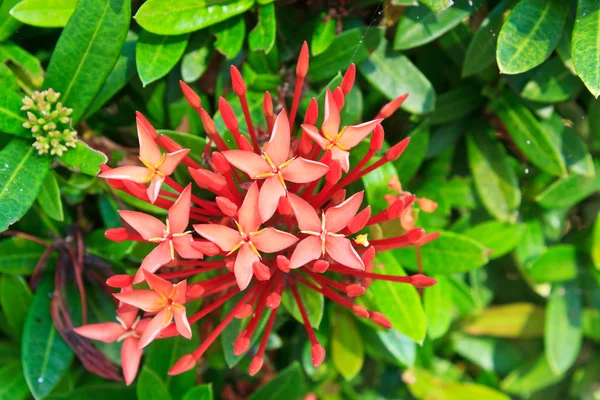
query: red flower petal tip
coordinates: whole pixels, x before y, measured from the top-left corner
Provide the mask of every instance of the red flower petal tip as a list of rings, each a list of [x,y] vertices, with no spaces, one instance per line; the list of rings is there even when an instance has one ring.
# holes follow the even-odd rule
[[[310,125],[314,125],[316,122],[318,118],[318,105],[317,100],[313,97],[310,102],[305,115],[304,123]]]
[[[250,364],[248,372],[250,376],[254,376],[255,375],[261,370],[264,363],[264,359],[263,358],[259,356],[255,356],[252,360]]]
[[[217,205],[222,212],[227,216],[232,217],[232,218],[237,216],[238,210],[238,209],[237,205],[227,198],[222,196],[218,196],[215,200]]]
[[[196,366],[196,359],[190,354],[183,356],[167,373],[172,376],[175,375],[180,374],[189,370],[190,370]]]
[[[411,283],[414,287],[419,288],[423,288],[432,286],[436,284],[437,280],[433,278],[426,276],[422,274],[418,274],[411,276]]]
[[[361,211],[352,219],[348,225],[349,232],[353,234],[359,231],[364,228],[369,219],[371,215],[371,210],[370,206],[368,206]]]
[[[119,275],[115,275],[111,277],[106,280],[106,284],[110,287],[115,288],[124,288],[132,285],[133,283],[134,277],[128,275],[123,274]]]
[[[187,101],[190,105],[194,109],[198,110],[202,108],[201,100],[197,93],[189,86],[184,82],[180,80],[180,87]]]
[[[282,255],[278,255],[276,259],[276,263],[278,268],[283,272],[286,273],[290,272],[290,267],[289,269],[290,261],[287,257],[286,257]]]
[[[217,169],[219,173],[223,175],[229,173],[231,169],[231,166],[225,157],[221,153],[217,152],[213,152],[212,156],[212,160],[216,169]]]
[[[107,229],[104,234],[106,238],[112,241],[119,242],[126,241],[129,237],[129,235],[125,228],[110,228],[112,229]]]
[[[317,260],[313,265],[313,270],[318,273],[323,273],[327,271],[329,267],[330,263],[328,261],[324,260]]]
[[[326,352],[322,345],[318,344],[314,344],[311,349],[312,361],[313,364],[315,368],[319,367],[323,362],[325,358]]]
[[[253,271],[254,274],[259,281],[268,281],[271,277],[270,269],[264,264],[259,261],[255,261],[252,265]]]
[[[376,253],[375,249],[373,247],[369,247],[362,255],[361,258],[366,268],[371,265],[375,257]]]
[[[399,109],[404,102],[408,96],[408,94],[404,94],[389,102],[382,107],[377,116],[377,118],[388,118]]]

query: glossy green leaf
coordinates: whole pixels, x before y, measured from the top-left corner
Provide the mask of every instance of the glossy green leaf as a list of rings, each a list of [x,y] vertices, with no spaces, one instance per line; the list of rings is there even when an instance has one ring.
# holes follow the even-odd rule
[[[63,155],[60,159],[61,162],[74,171],[83,173],[87,175],[96,176],[100,170],[100,164],[108,162],[105,154],[97,150],[93,149],[83,141],[78,140],[75,148],[71,148],[66,152]]]
[[[447,277],[441,275],[436,277],[437,282],[434,286],[430,287],[423,291],[423,297],[424,309],[427,319],[427,326],[428,336],[432,339],[436,339],[441,337],[449,330],[453,315],[452,287]]]
[[[561,375],[554,373],[550,367],[545,355],[543,355],[532,362],[523,365],[509,374],[501,383],[500,387],[508,393],[521,394],[528,394],[549,386],[557,382],[561,379]]]
[[[37,197],[49,168],[50,160],[48,156],[39,156],[33,145],[14,138],[0,152],[0,205],[0,232],[4,231],[26,213]]]
[[[0,89],[0,130],[1,132],[23,137],[28,138],[32,137],[31,132],[24,128],[22,124],[26,121],[25,114],[20,109],[22,105],[21,97],[13,91],[8,86],[2,86]]]
[[[321,323],[324,313],[324,307],[325,301],[323,295],[303,285],[297,285],[298,292],[308,316],[309,322],[313,328],[318,329]],[[293,317],[298,322],[303,323],[302,316],[291,290],[287,290],[282,293],[281,303]]]
[[[48,270],[37,289],[25,323],[22,345],[22,358],[24,375],[32,394],[36,398],[42,398],[49,394],[62,378],[66,372],[73,358],[73,352],[65,342],[55,328],[50,315],[50,304],[53,297],[54,287],[53,271]]]
[[[34,26],[47,28],[56,27],[64,27],[75,10],[78,0],[24,0],[19,3],[10,11],[10,15],[22,23]]]
[[[185,54],[182,59],[181,66],[181,72],[183,80],[189,83],[194,82],[202,76],[208,67],[214,55],[210,37],[206,35],[196,34],[190,40],[190,44]]]
[[[573,62],[578,75],[592,94],[597,98],[600,94],[600,1],[596,0],[578,0],[578,4],[571,45]]]
[[[360,73],[369,81],[369,83],[378,90],[388,99],[392,100],[401,95],[409,93],[409,96],[403,104],[402,108],[412,113],[423,114],[432,111],[434,108],[436,95],[433,87],[429,81],[412,63],[409,58],[399,53],[393,53],[387,50],[386,40],[382,40],[378,48],[373,52],[369,56],[366,60],[358,65]]]
[[[13,237],[0,240],[0,273],[20,275],[28,275],[32,273],[37,262],[46,248],[42,245],[20,237]]]
[[[582,324],[582,328],[584,336],[593,340],[600,343],[600,310],[596,309],[586,309],[583,311]]]
[[[488,336],[506,338],[541,338],[543,334],[544,308],[528,303],[514,303],[504,305],[490,307],[485,310],[463,326],[463,331],[469,335],[482,336]]]
[[[53,219],[59,221],[64,221],[64,215],[60,193],[60,189],[56,178],[55,173],[51,172],[47,174],[38,196],[37,200],[44,212]]]
[[[366,327],[364,332],[361,329],[361,333],[366,332],[368,336],[363,336],[365,347],[368,349],[370,345],[374,344],[371,340],[369,335],[374,335],[381,344],[400,366],[411,366],[415,364],[416,356],[416,350],[417,344],[411,339],[392,328],[383,330],[379,329],[375,330]]]
[[[513,92],[506,90],[500,94],[493,97],[492,104],[494,109],[506,127],[511,137],[517,146],[528,158],[532,163],[542,170],[556,176],[566,174],[566,169],[564,161],[559,150],[546,131],[542,127],[531,111],[525,106]]]
[[[562,61],[558,58],[554,58],[542,64],[540,68],[536,70],[531,80],[526,84],[521,92],[521,97],[532,101],[548,103],[554,103],[566,101],[572,97],[578,92],[582,85],[578,77],[572,74],[570,70],[566,68]]]
[[[543,208],[569,207],[575,204],[599,190],[600,190],[600,173],[593,177],[588,177],[574,174],[570,174],[569,176],[563,179],[559,179],[548,186],[543,192],[536,196],[536,200]]]
[[[234,17],[222,22],[211,26],[210,29],[211,34],[215,35],[216,39],[215,44],[214,42],[215,49],[225,56],[229,60],[234,59],[242,49],[246,33],[246,27],[244,18],[240,17]]]
[[[147,31],[161,35],[174,35],[192,32],[223,21],[233,16],[243,13],[254,5],[254,0],[236,0],[225,2],[218,0],[149,0],[142,5],[135,16],[136,21]]]
[[[409,183],[419,169],[426,156],[429,143],[430,129],[428,122],[424,121],[410,132],[409,137],[410,137],[409,150],[403,153],[394,163],[400,182],[404,184]]]
[[[424,311],[417,290],[410,285],[378,280],[371,284],[370,291],[376,294],[373,299],[377,310],[385,314],[396,330],[417,342],[422,342],[426,334],[426,320]],[[376,262],[383,264],[384,268],[380,272],[386,274],[402,276],[407,275],[399,264],[397,260],[405,260],[395,257],[391,252],[377,253]]]
[[[517,0],[502,0],[496,5],[483,21],[474,35],[468,47],[462,68],[462,78],[467,77],[481,72],[496,62],[496,52],[497,36],[503,24],[505,13]]]
[[[135,398],[136,394],[136,390],[135,386],[131,386],[127,387],[122,384],[103,383],[101,384],[85,385],[64,393],[56,394],[46,397],[47,400],[104,400],[108,399],[113,400],[130,400]]]
[[[275,7],[273,3],[262,5],[258,7],[258,22],[255,28],[248,34],[248,42],[250,50],[251,51],[263,50],[265,53],[269,53],[275,44],[276,30]]]
[[[146,367],[143,367],[138,378],[136,388],[138,399],[159,400],[170,400],[172,398],[165,384],[157,373]]]
[[[183,396],[182,400],[213,400],[213,390],[211,384],[202,384],[204,385],[199,385],[191,389]]]
[[[482,0],[456,0],[454,5],[444,11],[437,13],[423,5],[415,7],[410,7],[402,16],[396,28],[396,33],[394,41],[394,49],[399,50],[405,50],[420,46],[430,42],[436,39],[456,26],[478,8]]]
[[[591,254],[591,258],[593,263],[596,268],[600,270],[600,212],[595,220],[592,237]]]
[[[13,400],[23,400],[27,398],[29,394],[29,390],[22,372],[22,365],[20,361],[16,360],[0,365],[0,382],[3,382],[0,386],[0,399]]]
[[[366,195],[366,199],[365,203],[371,206],[372,212],[373,215],[386,209],[390,205],[385,201],[384,196],[391,193],[387,183],[393,178],[397,176],[396,170],[393,164],[386,164],[381,167],[362,177],[361,179],[365,188]],[[355,165],[361,160],[357,157],[351,157],[351,165]],[[376,162],[380,157],[374,157],[371,163]],[[366,147],[363,143],[362,147]]]
[[[313,81],[323,81],[331,78],[341,71],[345,71],[351,63],[359,64],[368,57],[368,52],[362,40],[363,34],[360,29],[356,28],[346,31],[335,37],[326,52],[311,59],[309,65],[309,75]]]
[[[542,0],[520,0],[518,4],[514,7],[503,25],[498,37],[497,52],[497,60],[501,73],[510,74],[516,74],[524,72],[533,68],[545,61],[557,45],[562,33],[569,9],[568,3]]]
[[[126,38],[130,22],[131,6],[128,0],[80,0],[75,11],[64,29],[52,54],[44,84],[44,88],[52,88],[56,91],[61,93],[60,102],[73,109],[73,124],[77,123],[96,96],[117,61],[123,44]]]
[[[16,76],[26,84],[38,87],[42,84],[44,77],[44,72],[42,68],[40,60],[36,57],[17,45],[8,41],[0,43],[0,59],[3,62],[9,62]]]
[[[291,365],[283,370],[279,371],[275,378],[257,389],[249,398],[249,400],[261,400],[265,399],[274,400],[296,400],[302,398],[306,394],[307,389],[301,367],[297,362],[293,362]]]
[[[334,40],[335,36],[336,20],[327,16],[326,14],[322,14],[316,19],[315,28],[312,35],[311,44],[311,52],[314,57],[325,52]]]
[[[437,124],[442,124],[462,118],[468,115],[478,108],[484,100],[481,94],[481,89],[475,85],[467,84],[449,91],[445,93],[438,95],[434,112],[430,116],[429,121],[432,125]]]
[[[437,13],[441,12],[450,7],[454,4],[454,0],[419,0],[420,3],[425,5],[433,11]]]
[[[531,276],[537,283],[550,282],[560,282],[570,280],[576,278],[578,267],[578,255],[575,246],[567,244],[560,244],[550,248],[537,259],[531,266],[529,271]]]
[[[451,232],[442,231],[437,239],[421,247],[421,254],[424,273],[429,275],[450,274],[469,271],[481,267],[488,261],[486,248],[478,242],[466,236]],[[400,248],[393,251],[394,256],[404,264],[409,270],[417,270],[418,268],[414,248]]]
[[[136,47],[136,63],[139,76],[144,86],[161,78],[168,74],[171,70],[178,62],[185,50],[189,39],[189,34],[165,36],[154,34],[143,29],[140,34]]]
[[[476,125],[473,130],[467,137],[468,160],[472,176],[480,199],[489,214],[501,221],[512,222],[516,220],[521,202],[521,193],[518,180],[504,147],[496,140],[494,131],[482,125]]]
[[[506,374],[522,363],[524,356],[517,347],[511,346],[507,340],[484,337],[472,337],[456,333],[453,337],[453,346],[458,354],[482,368],[488,371],[494,371],[500,374]]]
[[[5,0],[2,2],[0,2],[0,41],[3,41],[10,37],[21,25],[21,23],[10,15],[9,12],[20,0]]]
[[[464,235],[469,237],[479,242],[490,250],[489,259],[496,259],[508,253],[516,247],[520,242],[526,227],[522,224],[511,224],[499,221],[489,221],[476,225],[472,226],[464,232]]]
[[[4,315],[16,338],[20,340],[22,335],[26,316],[32,301],[32,296],[31,291],[27,283],[22,277],[14,275],[3,275],[0,279],[0,302]]]
[[[546,313],[544,337],[545,351],[551,369],[557,374],[563,374],[573,365],[580,351],[582,343],[582,302],[580,290],[577,286],[572,283],[553,287],[553,289],[548,304]]]
[[[338,310],[332,313],[331,354],[333,363],[339,373],[348,381],[355,377],[360,371],[363,365],[364,359],[364,348],[363,343],[355,323],[355,316]]]

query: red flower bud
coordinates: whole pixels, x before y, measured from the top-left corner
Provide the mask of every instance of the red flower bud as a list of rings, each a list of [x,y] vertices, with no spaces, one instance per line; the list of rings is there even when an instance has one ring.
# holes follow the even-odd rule
[[[277,266],[282,272],[287,273],[290,271],[289,264],[290,264],[290,260],[286,257],[282,255],[278,255],[276,258],[276,262]]]
[[[231,169],[231,166],[227,160],[221,153],[217,152],[213,152],[212,156],[212,160],[215,167],[219,173],[223,175],[229,173]]]
[[[214,256],[220,253],[221,253],[221,249],[216,245],[213,243],[209,241],[204,241],[196,240],[191,243],[192,247],[199,251],[208,256]]]
[[[136,120],[138,129],[144,129],[146,133],[152,137],[155,140],[158,136],[156,130],[144,116],[141,112],[136,112]]]
[[[370,218],[371,214],[371,210],[370,206],[368,206],[362,210],[352,219],[348,225],[348,228],[351,234],[353,234],[363,229]]]
[[[410,140],[411,139],[407,137],[392,147],[386,152],[385,157],[388,161],[394,161],[398,158],[399,158],[408,145]]]
[[[387,329],[391,329],[392,325],[385,315],[379,312],[372,312],[370,316],[370,319],[375,323]]]
[[[252,153],[253,149],[252,146],[246,136],[240,135],[238,139],[239,143],[240,150],[251,151]]]
[[[266,91],[264,96],[263,101],[262,107],[265,118],[266,119],[274,117],[274,113],[273,108],[272,99],[269,91]]]
[[[195,284],[188,286],[186,292],[186,297],[189,299],[195,299],[199,298],[204,294],[205,290],[200,284]]]
[[[414,228],[407,232],[405,236],[406,236],[406,239],[410,242],[417,242],[425,233],[425,231],[421,228]]]
[[[226,127],[232,132],[238,132],[238,121],[233,110],[227,101],[223,97],[219,97],[219,110],[220,112]]]
[[[230,71],[232,82],[232,86],[234,91],[238,96],[242,96],[245,94],[246,90],[246,85],[242,77],[240,72],[237,68],[236,66],[232,65],[230,67]]]
[[[367,267],[371,265],[375,257],[376,253],[375,249],[373,247],[369,247],[362,255],[361,258],[365,266]]]
[[[356,304],[352,306],[352,310],[355,315],[361,318],[369,318],[370,315],[367,309],[360,305],[356,305]]]
[[[217,205],[222,212],[227,216],[232,217],[236,217],[238,210],[238,209],[237,205],[227,198],[222,196],[217,196],[215,200]]]
[[[106,230],[104,236],[108,239],[116,242],[120,242],[124,241],[128,239],[129,235],[125,228],[112,228]]]
[[[263,358],[259,356],[255,356],[252,360],[249,367],[248,373],[251,377],[252,376],[256,375],[262,368],[264,362]]]
[[[252,266],[254,274],[259,281],[268,281],[271,277],[271,273],[269,267],[259,261],[255,261]]]
[[[342,174],[342,170],[340,165],[336,160],[335,162],[331,162],[329,165],[330,168],[326,175],[326,179],[328,183],[333,184],[337,183],[341,178]]]
[[[188,170],[195,182],[200,188],[209,190],[219,192],[227,186],[225,178],[221,175],[208,170],[188,168]]]
[[[312,362],[315,368],[319,367],[322,363],[324,360],[326,353],[325,349],[321,345],[317,343],[312,346],[311,350],[312,358]]]
[[[333,206],[341,204],[345,199],[346,197],[346,191],[345,189],[341,189],[337,191],[331,196],[330,205]]]
[[[313,265],[313,270],[318,273],[322,273],[326,272],[329,267],[330,263],[328,261],[324,260],[317,260]]]
[[[115,275],[111,277],[106,280],[106,284],[110,287],[115,288],[124,288],[132,285],[133,283],[134,278],[135,277],[124,274],[119,274],[121,275]]]
[[[356,68],[354,63],[352,63],[349,67],[344,75],[342,82],[340,86],[342,91],[346,95],[350,92],[353,86],[355,80]]]
[[[306,41],[304,41],[300,53],[296,69],[296,73],[297,77],[303,78],[307,76],[309,65],[309,51],[308,46]]]
[[[304,123],[310,125],[314,125],[316,122],[318,118],[318,104],[315,98],[313,97],[310,102],[307,109],[304,120]]]
[[[197,93],[189,86],[184,82],[180,80],[180,87],[186,99],[190,106],[198,111],[198,110],[202,108],[201,100]]]
[[[253,314],[253,309],[251,305],[249,304],[243,304],[238,310],[235,314],[235,318],[239,319],[243,319],[248,317]]]
[[[411,277],[411,283],[414,287],[419,288],[423,288],[432,286],[436,284],[437,280],[433,278],[426,276],[422,274],[416,274],[412,276]]]
[[[278,308],[281,302],[281,296],[278,294],[273,292],[267,297],[266,302],[267,307],[272,310]]]
[[[334,90],[333,95],[334,99],[337,106],[340,111],[343,108],[344,104],[344,94],[341,88],[342,87],[338,87]]]
[[[350,297],[357,297],[363,294],[364,294],[366,289],[362,286],[357,284],[352,284],[347,286],[345,290],[347,295]]]
[[[250,345],[250,339],[245,337],[241,337],[236,340],[236,341],[234,345],[234,355],[239,356],[246,352],[249,349]]]
[[[175,375],[180,374],[189,370],[190,370],[196,366],[196,360],[191,354],[187,354],[182,357],[167,373],[172,376]]]
[[[389,102],[383,106],[377,115],[376,118],[387,118],[389,117],[401,106],[408,96],[408,94],[404,94]]]
[[[378,151],[382,148],[384,140],[384,130],[382,126],[381,125],[377,125],[374,130],[374,132],[371,137],[370,144],[370,150],[374,152]]]

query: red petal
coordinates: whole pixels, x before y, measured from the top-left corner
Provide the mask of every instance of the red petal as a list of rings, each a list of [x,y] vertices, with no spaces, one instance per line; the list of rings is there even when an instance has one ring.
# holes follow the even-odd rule
[[[329,167],[327,165],[314,161],[305,159],[300,157],[295,159],[289,164],[281,170],[283,176],[286,181],[297,183],[307,183],[312,182],[322,177],[329,171]]]
[[[276,118],[269,142],[265,146],[263,151],[268,154],[274,164],[278,166],[284,163],[288,159],[290,148],[290,132],[289,121],[285,110],[282,110]]]
[[[144,122],[139,118],[137,118],[138,137],[140,150],[139,149],[140,158],[149,164],[153,166],[159,164],[162,158],[162,153],[155,141],[147,129]],[[151,127],[151,125],[150,128],[155,129]]]
[[[237,283],[241,291],[242,290],[246,289],[250,282],[252,278],[253,274],[253,270],[252,265],[255,261],[259,261],[259,257],[254,253],[249,244],[244,243],[241,247],[237,255],[234,266],[234,271]]]
[[[191,184],[188,184],[174,204],[168,209],[168,218],[170,225],[170,229],[171,233],[180,233],[184,232],[188,225],[191,199]]]
[[[322,131],[328,135],[333,138],[339,133],[340,121],[340,114],[333,94],[329,88],[326,88],[326,95],[325,104],[324,121],[322,127]]]
[[[342,82],[340,86],[343,92],[343,93],[347,95],[351,90],[353,86],[355,78],[356,70],[355,64],[353,62],[349,67],[344,75]]]
[[[261,223],[261,218],[259,214],[259,192],[258,185],[255,181],[249,188],[241,207],[239,208],[238,213],[239,223],[246,234],[257,231]],[[268,180],[273,178],[268,178]]]
[[[363,199],[364,192],[362,191],[355,194],[337,206],[327,209],[325,213],[326,228],[328,232],[336,233],[345,228],[354,217],[359,209]]]
[[[129,292],[121,293],[117,293],[113,294],[113,296],[124,303],[132,305],[145,311],[155,311],[158,304],[160,297],[154,290],[137,290]]]
[[[181,304],[185,304],[186,302],[187,288],[187,282],[186,280],[182,280],[173,287],[174,288],[174,292],[172,297],[170,298],[175,302]]]
[[[148,197],[152,204],[155,202],[158,197],[161,187],[165,179],[164,177],[160,177],[159,175],[155,175],[152,179],[150,185],[147,189],[146,193],[147,193]]]
[[[252,242],[261,252],[268,253],[275,253],[289,247],[298,241],[298,238],[289,233],[281,231],[271,227],[267,228],[259,234],[252,236]]]
[[[271,277],[270,268],[265,265],[259,261],[257,261],[253,263],[253,272],[257,279],[261,281],[268,281]]]
[[[364,270],[365,268],[362,260],[355,250],[350,240],[346,238],[328,236],[326,239],[326,248],[327,252],[331,257],[333,259],[339,263],[353,269]]]
[[[105,322],[107,323],[92,324],[84,325],[80,327],[73,329],[76,333],[87,338],[104,342],[108,343],[115,342],[122,335],[126,333],[126,331],[119,323],[113,322]]]
[[[189,149],[182,149],[171,153],[166,154],[164,162],[159,169],[160,172],[167,176],[171,175],[175,169],[178,165],[189,152]]]
[[[145,270],[143,272],[146,281],[151,289],[161,292],[167,296],[173,291],[173,284],[149,271]]]
[[[288,199],[296,218],[300,231],[306,231],[321,232],[321,221],[312,205],[307,202],[303,199],[291,193],[288,193]]]
[[[194,228],[198,234],[214,243],[220,247],[222,251],[228,252],[243,239],[242,238],[239,232],[223,225],[211,224],[195,224]]]
[[[261,221],[266,221],[271,218],[277,209],[280,197],[285,196],[286,190],[282,185],[278,176],[272,176],[266,179],[260,190],[260,194],[258,200],[258,209]]]
[[[345,128],[343,134],[338,141],[342,145],[347,148],[352,148],[359,144],[365,137],[369,135],[382,120],[383,119],[377,119],[370,121],[366,122],[359,125],[349,126]]]
[[[343,170],[347,173],[349,170],[350,165],[349,160],[349,152],[341,149],[340,148],[336,146],[331,149],[332,159],[333,160],[338,162]]]
[[[191,328],[188,321],[185,308],[184,309],[173,307],[172,309],[177,330],[182,336],[190,340],[192,336]]]
[[[194,240],[190,233],[189,235],[182,236],[180,237],[176,237],[172,239],[173,245],[176,251],[182,258],[189,259],[202,259],[204,256],[204,254],[193,246]]]
[[[142,349],[152,342],[164,327],[165,327],[171,322],[172,318],[171,311],[170,313],[169,308],[164,308],[155,316],[152,319],[142,334],[139,340],[138,348]]]
[[[140,212],[124,210],[119,210],[118,212],[122,219],[141,235],[146,240],[152,238],[163,237],[166,226],[165,224],[156,218],[147,214]]]
[[[308,135],[323,149],[325,149],[330,143],[331,142],[320,134],[318,128],[312,125],[304,124],[301,125],[301,126],[304,132]]]
[[[309,236],[298,243],[291,257],[290,262],[289,268],[294,269],[298,268],[304,265],[309,262],[320,258],[322,250],[321,247],[321,240],[316,236]]]
[[[355,233],[363,229],[370,218],[371,214],[371,210],[370,206],[368,206],[361,211],[349,222],[348,226],[350,233]]]
[[[129,335],[123,342],[121,350],[121,358],[123,373],[126,385],[130,385],[135,379],[143,352],[139,347],[139,340]]]
[[[144,259],[134,278],[134,283],[139,283],[144,281],[143,271],[147,271],[154,272],[164,265],[172,260],[169,242],[165,240],[152,250]]]
[[[119,167],[102,172],[99,177],[107,179],[124,179],[133,181],[138,182],[142,182],[147,179],[150,173],[146,167],[136,166],[122,166],[124,167]]]
[[[230,150],[222,152],[222,154],[231,165],[233,165],[247,174],[253,179],[257,179],[257,176],[267,173],[272,172],[272,169],[264,158],[253,152],[241,150]]]
[[[180,358],[177,362],[167,373],[172,376],[183,373],[190,370],[196,366],[196,360],[191,354],[187,354]]]
[[[296,73],[297,77],[306,77],[309,67],[309,53],[308,46],[306,41],[304,41],[303,45],[302,45],[296,68]]]

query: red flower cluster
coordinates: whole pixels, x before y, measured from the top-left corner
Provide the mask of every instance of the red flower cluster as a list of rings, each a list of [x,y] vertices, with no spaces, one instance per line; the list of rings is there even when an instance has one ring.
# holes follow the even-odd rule
[[[102,167],[102,175],[113,187],[169,211],[165,223],[152,216],[132,211],[120,211],[125,227],[106,231],[106,237],[116,241],[130,240],[155,243],[156,247],[147,255],[135,276],[119,275],[109,278],[107,284],[122,291],[114,296],[120,301],[117,322],[77,327],[78,333],[89,338],[106,341],[124,340],[122,353],[125,378],[129,384],[135,377],[142,349],[154,339],[180,335],[191,338],[191,326],[241,292],[236,304],[194,352],[181,358],[168,373],[174,375],[193,368],[206,350],[234,318],[250,318],[234,344],[234,354],[241,355],[247,351],[264,312],[271,313],[248,371],[252,376],[261,369],[267,341],[275,320],[283,291],[290,290],[298,306],[312,347],[313,362],[317,367],[326,356],[310,325],[297,285],[304,285],[354,313],[387,328],[392,326],[384,315],[354,303],[351,299],[364,294],[366,282],[379,279],[410,284],[416,287],[432,286],[436,280],[420,274],[409,276],[391,276],[371,272],[376,252],[426,243],[438,237],[417,227],[398,237],[368,241],[365,234],[354,235],[369,226],[397,218],[410,210],[415,197],[403,191],[383,212],[373,215],[369,206],[361,210],[363,191],[350,195],[345,189],[358,179],[400,156],[408,144],[406,139],[387,150],[383,157],[371,162],[384,144],[384,131],[380,123],[400,107],[405,95],[385,105],[375,119],[359,125],[340,127],[340,111],[354,82],[355,66],[351,65],[338,88],[326,92],[323,123],[320,129],[315,126],[318,116],[318,103],[313,97],[304,117],[300,139],[292,136],[303,84],[308,68],[308,49],[304,43],[297,66],[296,88],[289,119],[285,108],[275,117],[269,92],[264,95],[263,111],[270,137],[267,143],[261,143],[248,108],[245,84],[238,70],[231,66],[233,90],[239,96],[250,140],[241,133],[236,116],[225,98],[219,101],[220,112],[235,141],[235,149],[231,148],[218,133],[212,120],[191,88],[181,83],[186,99],[200,115],[208,137],[206,165],[200,165],[188,156],[189,151],[155,130],[140,113],[137,118],[141,166]],[[211,193],[212,200],[201,199],[192,193],[192,184],[183,187],[170,177],[180,163],[185,165],[197,186]],[[369,150],[364,158],[352,168],[348,152],[371,134]],[[201,311],[187,316],[185,303],[198,298],[207,298]],[[185,279],[210,272],[212,277],[190,283]],[[136,308],[142,309],[149,318],[137,319]],[[132,289],[132,285],[144,282],[150,289]],[[187,230],[190,220],[194,221],[193,230]],[[218,150],[211,154],[213,143]]]

